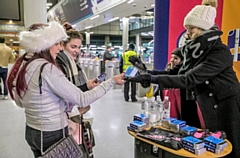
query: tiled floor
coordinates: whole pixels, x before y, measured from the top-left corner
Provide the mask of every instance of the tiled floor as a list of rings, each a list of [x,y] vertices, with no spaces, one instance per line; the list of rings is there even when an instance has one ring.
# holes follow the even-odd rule
[[[123,96],[121,89],[112,89],[104,96],[91,105],[91,109],[88,113],[86,117],[94,117],[93,122],[93,129],[95,137],[96,145],[94,148],[94,152],[95,158],[134,158],[134,139],[128,134],[127,130],[127,126],[133,118],[133,114],[140,113],[140,106],[141,98],[138,99],[138,102],[125,102]],[[17,107],[11,99],[8,100],[0,100],[0,158],[32,158],[33,155],[25,140],[25,118],[24,109]]]

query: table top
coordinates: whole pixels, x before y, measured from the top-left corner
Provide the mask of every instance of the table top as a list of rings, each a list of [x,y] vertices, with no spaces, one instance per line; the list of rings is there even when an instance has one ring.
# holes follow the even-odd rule
[[[223,150],[220,154],[215,154],[211,152],[206,151],[205,153],[200,155],[196,155],[190,152],[183,149],[178,150],[174,150],[161,145],[154,142],[145,138],[139,136],[138,137],[136,133],[128,130],[129,134],[136,138],[152,145],[157,146],[157,147],[174,154],[177,155],[185,157],[190,157],[199,158],[197,157],[211,158],[222,157],[228,155],[232,150],[232,145],[227,139],[226,141],[228,145]]]

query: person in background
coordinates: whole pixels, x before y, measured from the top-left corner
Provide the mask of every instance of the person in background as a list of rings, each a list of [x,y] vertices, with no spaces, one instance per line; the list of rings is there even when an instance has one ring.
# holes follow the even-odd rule
[[[70,82],[71,82],[83,91],[86,91],[91,89],[95,87],[99,84],[96,80],[97,79],[88,80],[85,74],[80,65],[79,59],[81,46],[82,46],[82,42],[83,38],[81,34],[79,32],[72,28],[67,27],[64,24],[68,38],[62,42],[63,46],[63,51],[60,51],[57,56],[56,60],[60,67],[63,72]],[[81,148],[84,149],[87,155],[92,155],[93,157],[92,148],[89,149],[89,147],[84,145],[87,144],[86,140],[82,138],[82,132],[87,127],[84,127],[83,116],[83,114],[90,110],[90,105],[86,107],[79,109],[75,106],[73,107],[72,111],[68,114],[70,118],[69,122],[68,120],[69,133],[73,135],[74,138]],[[84,138],[89,135],[86,134]]]
[[[186,99],[196,100],[201,110],[206,128],[213,132],[217,130],[221,130],[226,132],[227,138],[231,143],[233,147],[232,152],[225,157],[236,158],[240,157],[240,100],[240,84],[233,69],[233,62],[232,55],[228,47],[222,43],[220,36],[222,35],[222,31],[218,30],[211,30],[215,23],[216,13],[216,8],[211,6],[197,5],[188,13],[184,19],[184,26],[187,30],[187,33],[191,40],[183,47],[183,54],[184,58],[183,63],[179,71],[178,75],[162,75],[156,76],[145,74],[135,77],[129,80],[137,81],[146,86],[148,86],[152,83],[158,84],[161,89],[168,87],[169,88],[179,88],[186,89]]]
[[[3,42],[5,42],[5,38],[4,37],[0,37],[0,79],[2,79],[3,83],[3,90],[4,90],[3,94],[4,96],[0,99],[8,99],[8,90],[6,86],[6,81],[8,73],[8,64],[14,63],[15,58],[15,54],[14,56],[12,49]],[[2,90],[1,91],[2,93]]]
[[[111,61],[115,58],[114,57],[112,53],[111,54],[112,49],[111,46],[107,46],[106,49],[106,50],[103,55],[103,69],[102,67],[104,73],[105,71],[105,66],[106,62]]]
[[[132,56],[134,56],[140,58],[138,54],[134,51],[135,47],[133,43],[129,44],[128,50],[123,53],[122,53],[120,61],[119,66],[120,73],[122,73],[126,71],[126,70],[129,66],[133,66],[131,62],[129,62],[129,58]],[[131,84],[131,101],[133,102],[137,102],[136,95],[136,82],[132,81],[133,82],[127,81],[124,84],[124,98],[127,103],[129,100],[129,84]]]
[[[19,58],[14,64],[8,77],[7,84],[10,94],[18,106],[25,109],[26,121],[26,140],[36,158],[41,155],[41,144],[43,145],[43,152],[51,146],[63,138],[63,127],[65,130],[65,135],[68,135],[68,120],[66,112],[71,110],[72,105],[79,107],[85,107],[97,100],[105,94],[116,84],[122,85],[124,82],[123,80],[124,74],[117,75],[103,82],[93,89],[86,92],[83,92],[67,79],[56,62],[56,55],[62,50],[61,41],[67,38],[65,31],[59,23],[54,21],[46,24],[43,23],[33,24],[25,31],[20,32],[19,39],[21,47],[26,50],[26,53]],[[43,142],[41,143],[41,130],[43,133]],[[40,68],[46,63],[41,73],[40,69]],[[40,73],[41,75],[41,80],[39,80]]]
[[[184,104],[180,102],[184,100],[180,98],[182,97],[181,96],[180,89],[167,89],[160,91],[158,87],[157,90],[155,92],[154,96],[160,95],[162,99],[165,96],[169,96],[169,100],[171,103],[170,115],[171,117],[181,119],[186,121],[186,118],[182,118],[181,113],[181,105],[183,105]],[[164,71],[152,70],[147,70],[148,73],[153,75],[157,75],[166,74],[173,75],[177,74],[181,64],[182,64],[183,58],[182,52],[181,51],[182,47],[178,48],[177,48],[172,51],[171,56],[169,63],[168,62]],[[191,121],[190,124],[192,124]],[[187,122],[189,122],[188,120]]]
[[[183,48],[179,47],[181,48],[177,48],[172,51],[170,60],[168,64],[166,66],[165,70],[168,71],[172,69],[178,65],[181,64],[181,63],[183,59],[182,53],[181,50]]]

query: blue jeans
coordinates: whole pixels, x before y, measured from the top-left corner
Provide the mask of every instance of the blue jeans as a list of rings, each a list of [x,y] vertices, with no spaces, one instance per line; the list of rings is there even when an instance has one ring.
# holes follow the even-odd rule
[[[0,67],[0,80],[2,78],[4,89],[3,87],[4,91],[4,96],[7,96],[8,94],[7,85],[6,87],[6,82],[8,70],[8,68],[4,68]]]
[[[33,152],[35,158],[41,156],[41,131],[35,129],[28,126],[26,126],[25,138],[28,144]],[[61,128],[60,130],[54,131],[44,131],[43,134],[43,151],[47,150],[49,147],[63,138],[63,131]],[[68,134],[68,128],[66,125],[65,130],[65,136],[69,135]]]

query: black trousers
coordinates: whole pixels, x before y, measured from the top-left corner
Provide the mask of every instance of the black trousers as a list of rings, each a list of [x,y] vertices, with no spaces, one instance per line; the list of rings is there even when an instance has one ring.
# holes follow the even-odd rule
[[[3,92],[4,96],[6,96],[8,95],[8,91],[6,83],[7,76],[8,72],[8,68],[4,68],[0,67],[0,79],[2,79],[3,83],[4,88],[3,86],[4,94]],[[2,93],[2,89],[1,87],[1,91]]]
[[[134,99],[135,101],[136,97],[136,82],[134,82],[126,81],[124,84],[124,96],[125,100],[128,100],[129,98],[129,86],[131,83],[131,99]]]

